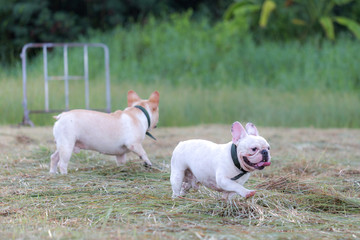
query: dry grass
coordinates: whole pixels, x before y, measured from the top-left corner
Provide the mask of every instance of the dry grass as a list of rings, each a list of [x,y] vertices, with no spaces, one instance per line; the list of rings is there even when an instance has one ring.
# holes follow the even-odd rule
[[[0,127],[0,225],[1,239],[102,239],[106,238],[117,239],[265,239],[355,239],[360,237],[360,170],[359,166],[360,150],[360,130],[332,129],[327,130],[311,129],[260,128],[260,132],[268,139],[272,147],[273,164],[265,170],[254,174],[245,186],[258,192],[253,198],[247,200],[237,197],[230,202],[222,201],[219,193],[201,187],[197,192],[191,191],[185,198],[172,200],[169,179],[169,162],[172,151],[178,141],[193,138],[202,138],[222,143],[230,140],[229,126],[220,125],[205,125],[196,127],[178,128],[160,128],[152,131],[159,141],[145,140],[144,146],[155,167],[150,170],[144,168],[141,162],[133,155],[124,167],[116,167],[114,158],[87,151],[73,156],[67,176],[48,176],[50,154],[54,149],[51,127],[38,128]]]

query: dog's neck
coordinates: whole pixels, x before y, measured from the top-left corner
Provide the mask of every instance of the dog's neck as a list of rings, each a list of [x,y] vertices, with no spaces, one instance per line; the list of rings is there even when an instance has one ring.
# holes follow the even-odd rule
[[[149,129],[151,125],[151,121],[150,116],[147,110],[143,107],[139,105],[137,105],[133,107],[140,109],[144,114],[147,120],[148,126],[147,130],[149,130]]]
[[[151,121],[150,116],[147,110],[143,107],[139,105],[137,105],[133,107],[137,108],[142,111],[145,116],[146,117],[148,126],[146,130],[146,135],[147,135],[151,138],[155,140],[157,139],[147,130],[149,130],[151,125]]]
[[[230,179],[233,180],[237,180],[249,172],[245,170],[241,167],[238,157],[237,152],[237,146],[234,144],[232,144],[231,147],[231,156],[234,164],[241,172],[241,173]]]

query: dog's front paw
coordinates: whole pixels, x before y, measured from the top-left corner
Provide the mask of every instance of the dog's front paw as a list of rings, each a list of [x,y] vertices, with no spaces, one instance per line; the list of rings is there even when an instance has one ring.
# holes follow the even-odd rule
[[[175,199],[179,197],[181,195],[177,194],[172,194],[172,199]]]
[[[250,191],[246,194],[245,198],[249,198],[255,195],[256,191]]]
[[[144,167],[151,169],[152,165],[153,164],[149,164],[146,162],[144,162]]]

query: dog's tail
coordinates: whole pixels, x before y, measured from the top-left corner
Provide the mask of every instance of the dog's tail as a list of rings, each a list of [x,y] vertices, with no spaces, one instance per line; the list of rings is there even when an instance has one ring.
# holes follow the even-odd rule
[[[55,119],[58,120],[61,118],[62,113],[60,114],[52,117]]]

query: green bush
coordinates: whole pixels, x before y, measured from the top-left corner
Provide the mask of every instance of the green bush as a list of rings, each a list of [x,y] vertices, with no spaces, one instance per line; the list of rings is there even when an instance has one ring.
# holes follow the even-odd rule
[[[280,40],[298,39],[302,40],[310,36],[321,35],[331,40],[335,40],[335,31],[349,31],[358,39],[360,39],[360,25],[358,24],[360,7],[359,1],[349,0],[289,0],[285,1],[281,0],[239,0],[232,4],[228,9],[225,15],[225,21],[231,22],[234,26],[241,30],[244,26],[242,19],[249,18],[246,24],[250,24],[252,33],[258,42],[265,38],[267,39]]]
[[[90,39],[83,37],[78,40],[85,42],[102,42],[108,45],[110,49],[111,64],[110,68],[112,81],[120,82],[129,81],[136,83],[155,83],[160,81],[172,86],[184,85],[196,87],[236,86],[243,85],[258,87],[275,88],[288,91],[301,89],[352,90],[360,88],[360,78],[357,64],[360,60],[360,46],[350,38],[345,36],[339,37],[338,42],[321,41],[319,37],[312,37],[305,42],[293,41],[278,43],[274,41],[265,41],[259,45],[252,41],[251,35],[241,37],[237,34],[229,35],[222,37],[226,30],[217,25],[213,26],[207,21],[195,22],[191,20],[191,11],[186,14],[176,14],[172,16],[170,21],[160,21],[151,17],[146,25],[134,24],[128,28],[119,27],[105,34],[101,32],[92,31]],[[103,56],[101,51],[89,50],[90,58],[90,75],[97,79],[102,79],[105,74],[97,69],[103,69]],[[82,52],[70,49],[69,54],[71,65],[70,74],[81,74],[83,67]],[[63,73],[62,52],[53,51],[49,56],[53,62],[49,66],[49,74],[59,74]],[[38,56],[29,67],[28,71],[42,71],[42,56]]]
[[[76,1],[70,0],[9,0],[4,4],[0,4],[0,63],[5,64],[16,62],[22,46],[30,42],[68,42],[75,41],[82,36],[86,36],[92,30],[106,31],[114,28],[118,26],[127,26],[136,23],[146,24],[150,15],[160,18],[165,18],[169,13],[176,12],[180,12],[190,9],[194,9],[194,18],[200,18],[203,16],[214,20],[222,16],[223,11],[230,4],[231,0],[218,0],[214,1],[210,0],[188,1],[166,0],[159,1],[153,0],[136,0],[132,1],[124,0],[91,0],[93,1],[81,0]]]

